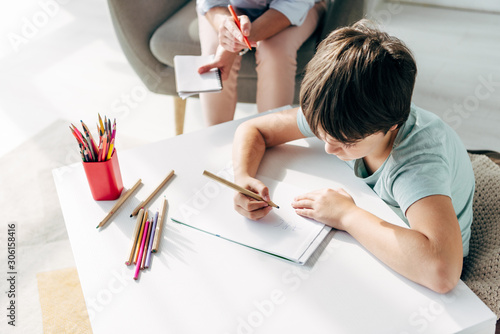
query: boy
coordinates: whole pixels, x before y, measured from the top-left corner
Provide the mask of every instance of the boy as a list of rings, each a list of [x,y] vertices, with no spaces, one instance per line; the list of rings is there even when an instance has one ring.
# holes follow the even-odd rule
[[[254,177],[266,148],[297,139],[315,135],[325,143],[325,151],[347,162],[353,169],[356,176],[364,180],[385,202],[394,208],[408,225],[409,229],[393,225],[356,206],[351,197],[343,190],[322,189],[296,197],[292,205],[297,214],[316,220],[349,233],[374,255],[398,273],[439,293],[445,293],[454,288],[460,277],[463,259],[468,253],[474,189],[474,175],[467,152],[456,133],[436,116],[413,105],[411,100],[417,69],[412,54],[400,40],[369,26],[367,21],[363,20],[351,26],[334,31],[321,43],[316,54],[309,64],[301,88],[300,107],[253,119],[241,124],[235,135],[233,150],[233,161],[237,183],[260,194],[266,200],[270,200],[268,188]],[[272,209],[266,202],[256,201],[237,193],[234,200],[236,211],[251,219],[261,219]]]

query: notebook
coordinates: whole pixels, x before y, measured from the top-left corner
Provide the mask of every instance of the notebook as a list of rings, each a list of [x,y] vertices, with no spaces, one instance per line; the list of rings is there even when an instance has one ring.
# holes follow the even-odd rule
[[[222,90],[222,82],[220,77],[220,73],[218,69],[213,69],[207,73],[199,74],[197,69],[201,66],[211,62],[214,56],[213,55],[203,56],[181,55],[176,55],[174,58],[174,63],[176,86],[179,96],[184,99],[189,96],[197,94],[201,92],[218,92]]]
[[[212,235],[268,254],[303,266],[332,228],[321,223],[297,215],[290,204],[295,196],[307,192],[289,184],[262,177],[257,177],[269,187],[272,200],[281,207],[274,209],[263,219],[256,221],[245,218],[235,211],[233,207],[233,199],[235,191],[212,180],[205,182],[194,195],[183,204],[176,208],[171,217],[174,222],[185,225]]]

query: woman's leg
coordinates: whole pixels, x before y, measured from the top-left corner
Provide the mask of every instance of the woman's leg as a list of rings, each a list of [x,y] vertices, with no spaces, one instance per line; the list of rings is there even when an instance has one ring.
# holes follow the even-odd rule
[[[324,12],[324,8],[323,4],[318,4],[310,10],[304,23],[300,26],[291,26],[266,40],[259,42],[256,52],[257,72],[258,77],[257,88],[257,103],[258,111],[262,112],[293,103],[297,65],[297,51],[315,30],[321,16]]]

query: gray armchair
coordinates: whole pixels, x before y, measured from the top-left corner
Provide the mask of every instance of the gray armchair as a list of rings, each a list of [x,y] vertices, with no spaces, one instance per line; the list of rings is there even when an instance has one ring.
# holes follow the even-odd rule
[[[177,97],[173,64],[173,57],[178,54],[188,54],[197,55],[201,53],[199,42],[195,0],[108,0],[112,21],[120,44],[126,57],[137,74],[149,90],[155,93],[175,96],[174,102],[176,134],[183,133],[186,101]],[[305,66],[314,54],[317,44],[330,32],[338,27],[351,24],[363,17],[364,0],[326,0],[327,10],[325,15],[316,32],[299,49],[297,57],[298,66],[296,78],[296,87],[294,103],[298,103],[299,90]],[[257,77],[253,52],[249,52],[243,57],[238,82],[238,102],[255,103],[256,85]]]

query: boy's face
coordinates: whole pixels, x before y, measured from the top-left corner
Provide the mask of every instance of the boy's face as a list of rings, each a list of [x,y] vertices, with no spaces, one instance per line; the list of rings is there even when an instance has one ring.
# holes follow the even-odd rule
[[[370,135],[360,140],[353,144],[345,144],[338,141],[329,135],[321,129],[318,131],[319,137],[325,144],[325,149],[326,153],[335,155],[340,159],[344,161],[359,159],[369,156],[377,156],[385,154],[389,148],[389,144],[391,143],[391,138],[392,130],[386,133],[380,132]]]

